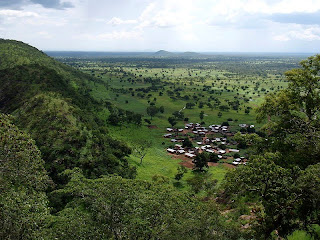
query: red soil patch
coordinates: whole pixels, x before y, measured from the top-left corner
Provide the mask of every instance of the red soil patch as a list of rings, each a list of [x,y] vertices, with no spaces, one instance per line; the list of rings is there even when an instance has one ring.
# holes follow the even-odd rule
[[[173,159],[179,159],[185,161],[187,161],[191,159],[189,158],[188,158],[184,155],[180,154],[182,155],[170,154],[171,155]]]
[[[148,128],[151,129],[156,129],[159,128],[155,125],[148,125]]]
[[[183,161],[179,163],[181,165],[191,169],[193,168],[194,164],[192,163],[192,159],[188,158],[184,155],[168,154],[174,159],[178,159]]]
[[[192,160],[188,161],[184,161],[179,163],[181,165],[187,168],[192,169],[194,165],[192,162]]]
[[[219,166],[219,163],[209,162],[208,161],[208,166]]]

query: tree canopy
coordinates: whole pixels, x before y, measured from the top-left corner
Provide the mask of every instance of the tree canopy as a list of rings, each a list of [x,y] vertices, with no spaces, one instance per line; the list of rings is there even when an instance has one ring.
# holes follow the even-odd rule
[[[309,58],[301,62],[301,68],[297,69],[293,69],[285,73],[286,77],[289,82],[288,88],[266,96],[265,100],[261,106],[257,110],[257,119],[261,121],[268,119],[267,123],[264,127],[265,132],[268,133],[269,147],[270,151],[278,151],[281,153],[280,164],[285,165],[297,165],[305,169],[309,165],[319,162],[320,150],[320,117],[319,113],[320,103],[320,54]]]

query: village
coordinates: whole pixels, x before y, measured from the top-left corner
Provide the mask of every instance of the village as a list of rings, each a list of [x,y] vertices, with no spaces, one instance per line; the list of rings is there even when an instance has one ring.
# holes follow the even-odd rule
[[[166,132],[163,136],[165,138],[170,139],[170,145],[166,150],[173,158],[182,160],[181,165],[191,168],[193,167],[193,159],[199,154],[205,152],[210,155],[210,162],[208,162],[208,166],[214,166],[221,163],[230,168],[233,168],[239,165],[246,165],[248,160],[246,154],[240,155],[240,151],[237,147],[238,143],[232,139],[235,133],[231,131],[230,126],[222,125],[209,125],[207,128],[198,123],[187,123],[184,128],[173,128],[167,127]],[[254,128],[255,125],[239,124],[239,128]]]

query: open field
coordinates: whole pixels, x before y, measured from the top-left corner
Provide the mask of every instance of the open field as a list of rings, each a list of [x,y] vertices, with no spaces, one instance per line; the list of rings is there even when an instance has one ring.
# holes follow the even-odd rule
[[[166,128],[170,126],[168,119],[174,112],[180,112],[184,115],[177,121],[175,128],[184,128],[187,122],[202,122],[205,126],[227,122],[230,126],[230,131],[235,132],[240,130],[239,124],[255,125],[255,130],[258,131],[262,124],[255,121],[255,109],[262,102],[265,95],[269,93],[286,87],[287,85],[283,72],[297,65],[301,58],[279,57],[234,57],[222,56],[210,59],[169,59],[161,58],[137,59],[133,58],[65,59],[60,60],[100,79],[99,83],[90,82],[92,96],[103,103],[110,102],[113,106],[126,111],[131,111],[142,115],[142,127],[134,124],[122,123],[118,126],[110,127],[109,131],[117,138],[125,141],[132,146],[141,141],[150,141],[151,145],[141,165],[139,158],[132,153],[130,160],[131,164],[137,167],[137,178],[149,180],[155,175],[159,174],[173,180],[180,162],[179,158],[170,156],[165,149],[173,144],[162,136],[166,133]],[[221,181],[229,168],[220,163],[209,168],[213,178]],[[163,112],[158,112],[152,116],[146,114],[149,106],[163,107]],[[103,110],[100,115],[106,122],[110,114],[108,110]],[[181,183],[191,175],[190,169]],[[240,155],[245,155],[245,150],[241,150]],[[191,107],[186,107],[187,103],[193,103]],[[203,119],[199,118],[202,111]]]

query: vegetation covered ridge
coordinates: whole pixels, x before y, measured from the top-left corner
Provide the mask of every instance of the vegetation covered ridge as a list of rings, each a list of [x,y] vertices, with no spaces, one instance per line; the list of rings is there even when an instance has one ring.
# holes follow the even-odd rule
[[[70,169],[77,166],[81,168],[86,176],[95,178],[108,173],[116,173],[125,177],[134,177],[135,173],[134,168],[130,168],[125,157],[131,152],[129,148],[124,144],[111,138],[106,127],[96,115],[101,107],[89,94],[91,90],[87,82],[99,82],[99,80],[54,60],[36,49],[24,43],[10,40],[0,40],[0,47],[0,70],[0,110],[5,113],[9,113],[16,117],[14,122],[21,128],[29,132],[39,148],[46,163],[46,168],[49,174],[57,184],[65,182],[59,175],[66,169]]]

